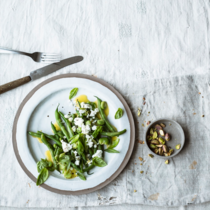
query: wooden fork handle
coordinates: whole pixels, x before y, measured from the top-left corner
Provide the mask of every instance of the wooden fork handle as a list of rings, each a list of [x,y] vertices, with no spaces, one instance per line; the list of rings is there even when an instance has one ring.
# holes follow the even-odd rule
[[[27,77],[24,77],[20,79],[10,82],[0,86],[0,94],[4,93],[15,88],[25,84],[31,81],[31,77],[29,76],[25,76]]]

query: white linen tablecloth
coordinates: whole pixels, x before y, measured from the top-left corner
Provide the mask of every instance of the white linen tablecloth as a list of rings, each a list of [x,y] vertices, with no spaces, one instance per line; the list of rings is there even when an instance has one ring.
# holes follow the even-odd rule
[[[63,58],[79,55],[83,56],[84,60],[77,64],[67,67],[47,76],[4,94],[0,95],[0,206],[27,207],[49,207],[53,208],[123,204],[144,204],[165,206],[186,205],[190,203],[200,203],[210,200],[209,157],[209,142],[209,86],[209,19],[210,9],[208,0],[179,0],[175,1],[155,0],[141,0],[129,1],[121,0],[111,1],[61,0],[57,1],[53,0],[0,0],[0,46],[29,52],[42,51],[62,53]],[[160,117],[166,117],[175,119],[182,125],[185,130],[188,140],[184,149],[167,167],[162,160],[155,158],[150,160],[147,156],[148,152],[144,146],[137,143],[131,160],[126,168],[118,178],[106,187],[97,192],[80,196],[68,196],[58,195],[37,187],[26,175],[20,167],[13,152],[11,135],[12,127],[15,114],[21,102],[29,91],[39,83],[53,76],[65,73],[83,73],[96,76],[108,82],[121,92],[131,107],[136,121],[137,135],[137,140],[142,139],[145,128],[140,125],[146,120],[154,120]],[[0,85],[5,83],[29,75],[29,72],[43,66],[43,64],[33,62],[30,58],[18,55],[8,55],[0,54]],[[143,113],[141,117],[137,117],[137,107],[143,107]],[[144,157],[146,161],[141,167],[138,157]],[[146,105],[142,106],[142,97],[147,99]],[[190,168],[193,161],[197,162],[193,169]],[[139,174],[140,170],[144,170],[145,174]],[[200,118],[203,113],[206,118]],[[147,117],[149,110],[151,114]]]

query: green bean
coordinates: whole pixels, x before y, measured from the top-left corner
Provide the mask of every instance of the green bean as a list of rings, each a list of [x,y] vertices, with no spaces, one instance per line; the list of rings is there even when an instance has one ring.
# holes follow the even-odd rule
[[[93,153],[90,147],[88,150],[88,151],[91,156],[93,155]]]
[[[112,137],[121,135],[125,133],[126,131],[126,129],[123,130],[118,132],[101,132],[101,135],[106,136]]]
[[[43,134],[42,133],[41,138],[42,142],[46,145],[50,152],[52,157],[55,168],[57,168],[57,166],[54,154],[54,149],[52,145],[48,142],[45,135]]]
[[[55,143],[56,141],[56,144],[60,147],[62,147],[62,145],[60,141],[53,136],[51,135],[49,135],[40,131],[39,131],[36,133],[43,134],[48,138],[54,141]]]
[[[30,131],[27,133],[33,137],[37,138],[41,138],[41,134],[40,134],[33,132]]]
[[[77,164],[75,164],[71,162],[72,163],[70,163],[73,168],[80,172],[81,172],[80,168],[77,166],[75,165]]]
[[[57,134],[55,134],[62,138],[65,136],[63,135],[62,131],[58,130],[60,131],[57,131]]]
[[[102,119],[104,120],[109,130],[109,131],[114,132],[115,132],[115,129],[107,119],[106,116],[101,107],[101,102],[102,102],[100,98],[99,100],[99,98],[95,96],[97,99],[98,108]]]
[[[80,165],[80,169],[83,174],[83,160],[81,158]]]
[[[67,130],[69,134],[70,137],[73,137],[74,135],[74,133],[71,127],[71,125],[68,119],[65,118],[63,113],[59,111],[59,113],[61,117],[64,121],[66,124]]]
[[[86,172],[94,168],[95,167],[92,163],[91,165],[84,169],[83,172]]]
[[[51,127],[54,134],[57,134],[57,131],[53,123],[51,121]]]
[[[66,129],[64,125],[63,124],[62,119],[61,121],[60,115],[58,111],[58,106],[57,109],[55,111],[55,118],[58,125],[63,133],[66,137],[69,142],[70,137],[69,134]]]

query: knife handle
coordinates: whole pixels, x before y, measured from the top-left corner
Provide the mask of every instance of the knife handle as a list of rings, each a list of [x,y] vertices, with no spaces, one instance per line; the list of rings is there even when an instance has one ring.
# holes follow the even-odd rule
[[[20,79],[10,82],[0,86],[0,94],[4,93],[15,88],[25,84],[31,81],[31,77],[29,76],[25,76],[27,77],[24,77]]]

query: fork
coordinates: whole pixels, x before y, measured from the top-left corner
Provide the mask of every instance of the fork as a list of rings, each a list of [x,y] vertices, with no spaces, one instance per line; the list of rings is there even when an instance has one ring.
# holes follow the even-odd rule
[[[0,53],[18,54],[25,55],[30,57],[36,62],[47,63],[45,64],[50,63],[55,63],[60,61],[61,57],[61,55],[60,54],[52,53],[38,52],[30,53],[14,50],[9,49],[5,48],[1,48],[0,46]]]

